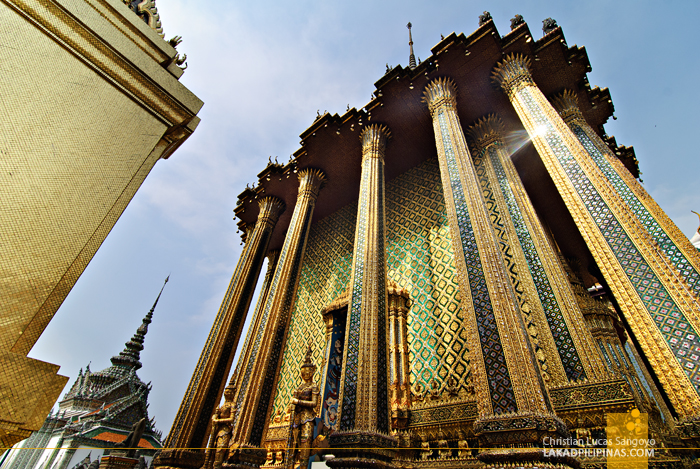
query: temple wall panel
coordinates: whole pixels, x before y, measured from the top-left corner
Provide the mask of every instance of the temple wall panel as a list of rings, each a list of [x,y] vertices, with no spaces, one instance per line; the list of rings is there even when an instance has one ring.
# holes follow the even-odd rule
[[[461,390],[467,388],[470,369],[459,293],[437,159],[431,159],[386,183],[387,277],[410,292],[411,305],[408,317],[408,335],[411,382],[416,391],[418,382],[423,391],[430,389],[433,381],[442,390],[451,375]],[[320,366],[314,381],[322,380],[325,367],[325,328],[320,311],[339,296],[347,287],[350,278],[357,205],[352,203],[314,224],[311,230],[285,348],[271,416],[285,413],[293,391],[299,384],[298,368],[303,359],[307,344],[311,341],[314,351],[314,362]]]

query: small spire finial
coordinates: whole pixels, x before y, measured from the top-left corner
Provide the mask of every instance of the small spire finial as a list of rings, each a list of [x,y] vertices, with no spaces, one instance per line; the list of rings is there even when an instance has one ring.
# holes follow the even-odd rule
[[[163,285],[152,307],[143,319],[141,324],[138,328],[136,332],[126,344],[124,350],[119,355],[112,357],[111,361],[113,365],[119,365],[132,368],[134,370],[141,368],[140,353],[144,348],[143,343],[148,330],[148,326],[152,321],[153,314],[165,286],[169,280],[169,274],[165,280]]]
[[[409,68],[411,69],[415,69],[416,67],[416,61],[413,48],[413,43],[411,30],[412,26],[411,22],[407,23],[407,27],[409,31],[409,43],[410,49],[409,64]]]

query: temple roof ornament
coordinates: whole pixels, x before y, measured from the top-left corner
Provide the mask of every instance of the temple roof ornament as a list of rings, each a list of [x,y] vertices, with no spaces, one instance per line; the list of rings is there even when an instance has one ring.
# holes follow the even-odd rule
[[[492,80],[496,83],[500,85],[509,97],[516,93],[525,86],[535,85],[529,70],[530,64],[530,59],[521,54],[509,54],[504,60],[497,64],[492,74]]]
[[[559,27],[555,19],[554,19],[550,17],[543,20],[543,24],[542,31],[543,29],[543,34],[546,35],[552,32]]]
[[[441,77],[434,80],[425,88],[423,95],[422,102],[427,103],[430,111],[431,115],[439,109],[440,107],[445,105],[453,108],[456,107],[456,101],[457,91],[456,86],[450,78]]]
[[[510,21],[510,26],[511,30],[513,30],[525,23],[523,16],[519,14],[516,14]]]
[[[585,119],[579,107],[577,94],[570,90],[566,90],[551,99],[552,104],[559,113],[564,121],[568,124],[573,121],[577,121],[585,123]]]
[[[700,249],[700,225],[693,235],[690,239],[691,245],[692,243],[695,248]],[[692,211],[691,212],[696,214],[700,220],[700,215],[698,212]]]
[[[163,290],[169,279],[169,275],[165,280],[163,285],[152,307],[143,320],[141,325],[130,341],[126,343],[123,351],[118,355],[111,358],[111,362],[115,366],[130,367],[136,370],[142,367],[140,360],[140,352],[144,349],[143,345],[146,333],[148,332],[148,326],[152,321],[153,314]]]
[[[409,43],[410,49],[409,64],[409,68],[411,69],[415,69],[417,65],[416,66],[416,61],[413,48],[412,34],[411,33],[412,24],[410,21],[407,25],[407,27],[409,31]]]
[[[469,136],[472,149],[476,152],[480,151],[497,142],[504,144],[503,137],[505,134],[505,128],[500,118],[494,114],[490,114],[480,119],[467,130],[467,135]]]
[[[158,33],[161,38],[164,38],[163,30],[158,12],[155,4],[155,0],[122,0],[125,5],[130,9],[150,27]]]
[[[489,11],[484,11],[482,15],[479,15],[479,27],[480,27],[490,21],[492,21],[492,17]]]

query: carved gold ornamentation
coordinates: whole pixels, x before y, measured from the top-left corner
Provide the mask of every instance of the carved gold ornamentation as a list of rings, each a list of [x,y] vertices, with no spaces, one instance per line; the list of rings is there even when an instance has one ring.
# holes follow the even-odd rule
[[[317,408],[320,402],[319,396],[320,392],[319,386],[312,381],[316,368],[312,361],[312,348],[309,346],[300,371],[303,382],[296,390],[290,402],[290,409],[293,416],[290,420],[290,436],[285,467],[293,468],[297,466],[306,467],[310,456],[315,424],[315,419],[317,415]]]
[[[362,168],[350,286],[350,301],[348,307],[340,395],[339,430],[330,435],[330,445],[335,448],[344,448],[339,456],[328,463],[332,467],[344,467],[356,459],[378,459],[377,467],[383,467],[394,455],[388,449],[398,445],[398,440],[389,434],[390,426],[390,411],[388,377],[388,339],[386,255],[384,163],[385,148],[390,134],[385,126],[374,124],[364,128],[360,136],[362,144]]]
[[[232,424],[235,410],[233,406],[233,399],[235,396],[235,388],[230,384],[224,389],[224,403],[215,410],[211,419],[212,423],[210,442],[206,454],[206,458],[202,469],[219,469],[222,465],[228,455],[228,452],[232,429]]]
[[[407,290],[403,289],[396,282],[388,281],[388,291],[389,341],[390,399],[392,428],[406,428],[408,421],[408,411],[411,405],[411,396],[409,350],[407,338],[407,316],[410,305],[410,296]]]

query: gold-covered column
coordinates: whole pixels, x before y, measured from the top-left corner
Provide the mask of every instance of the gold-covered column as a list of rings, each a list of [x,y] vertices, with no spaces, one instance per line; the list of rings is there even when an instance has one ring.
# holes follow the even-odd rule
[[[514,294],[487,211],[456,110],[456,87],[450,79],[440,78],[429,83],[424,93],[432,117],[445,200],[459,280],[463,309],[467,312],[467,324],[478,413],[473,429],[480,438],[482,447],[495,448],[481,452],[479,458],[488,463],[514,461],[523,458],[533,460],[525,464],[531,466],[540,456],[536,447],[542,447],[544,437],[566,435],[566,427],[553,413],[547,391],[537,369]],[[505,449],[514,445],[519,448]]]
[[[529,72],[529,60],[522,55],[511,55],[497,65],[493,75],[508,96],[609,286],[646,358],[652,367],[680,420],[697,420],[700,416],[700,364],[685,351],[700,348],[700,304],[697,297],[669,260],[655,245],[648,232],[615,188],[597,166],[581,143],[535,84]]]
[[[254,227],[248,229],[245,245],[211,330],[165,444],[165,448],[155,462],[156,466],[192,467],[199,468],[203,462],[204,453],[200,450],[206,446],[206,439],[212,413],[220,401],[232,363],[237,346],[274,227],[284,208],[283,202],[275,197],[265,197],[259,200],[259,214]]]
[[[277,371],[299,279],[299,274],[303,258],[316,200],[325,177],[322,171],[311,168],[307,168],[299,171],[299,186],[297,200],[282,249],[279,256],[266,299],[258,320],[258,329],[254,331],[247,351],[246,362],[242,362],[238,372],[236,387],[235,407],[237,411],[234,419],[228,463],[232,467],[247,467],[263,464],[267,452],[260,448],[273,387],[276,382]]]
[[[385,448],[396,447],[397,441],[390,434],[387,357],[387,303],[384,160],[389,131],[385,126],[372,125],[365,127],[360,137],[362,144],[362,168],[354,247],[344,353],[340,393],[339,430],[331,435],[330,442],[333,448],[346,448],[336,454],[336,458],[326,463],[332,467],[385,467],[394,455]]]
[[[280,250],[274,250],[269,252],[267,256],[268,264],[254,312],[253,317],[247,330],[248,331],[241,353],[237,362],[235,370],[230,379],[230,383],[235,386],[237,378],[240,373],[241,364],[247,363],[252,352],[251,347],[251,343],[256,331],[260,330],[262,311],[268,298],[272,281],[279,257]]]
[[[599,169],[633,212],[657,244],[658,249],[662,251],[675,267],[696,295],[700,295],[700,253],[690,242],[643,187],[632,175],[601,138],[588,124],[580,110],[576,93],[567,90],[551,99],[552,103]]]
[[[565,382],[548,383],[562,385],[583,380],[598,381],[608,377],[592,336],[587,327],[566,273],[538,217],[512,161],[504,139],[505,130],[500,119],[494,115],[489,115],[470,127],[468,131],[472,144],[477,170],[485,197],[488,193],[489,207],[494,227],[502,230],[500,237],[516,265],[511,268],[519,271],[518,280],[524,292],[526,306],[536,318],[539,340],[555,353],[555,359],[551,361],[549,373],[555,376],[559,375],[554,368],[563,367]]]

